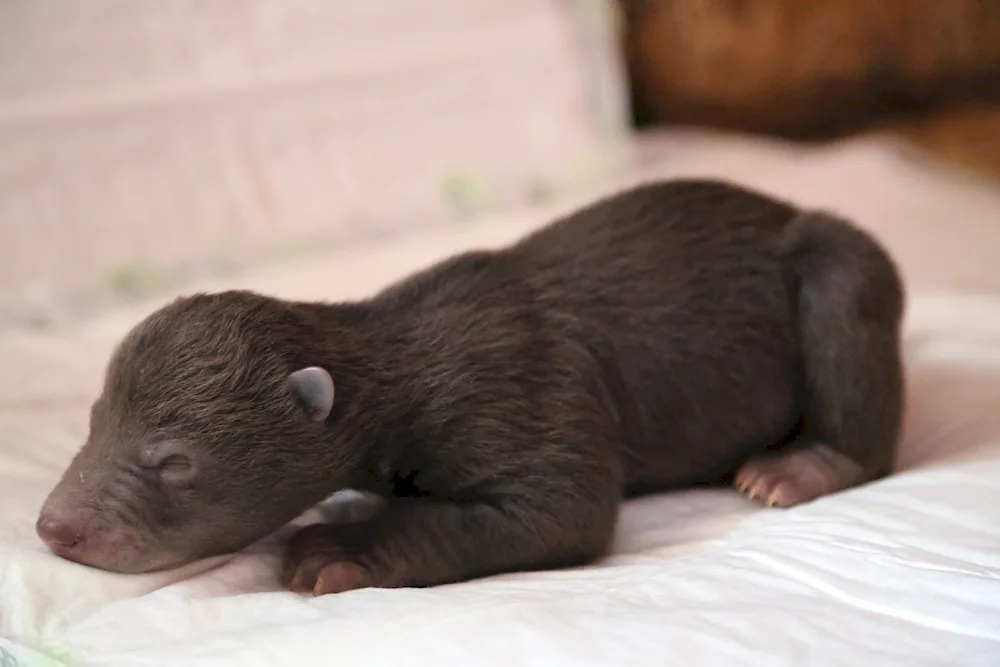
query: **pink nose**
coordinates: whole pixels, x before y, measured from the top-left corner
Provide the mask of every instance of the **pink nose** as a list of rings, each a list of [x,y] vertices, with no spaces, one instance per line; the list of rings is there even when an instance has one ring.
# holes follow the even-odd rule
[[[83,539],[84,535],[85,521],[83,517],[68,515],[61,516],[42,514],[36,522],[36,532],[45,544],[53,551],[59,554],[65,553],[69,549],[78,545]]]

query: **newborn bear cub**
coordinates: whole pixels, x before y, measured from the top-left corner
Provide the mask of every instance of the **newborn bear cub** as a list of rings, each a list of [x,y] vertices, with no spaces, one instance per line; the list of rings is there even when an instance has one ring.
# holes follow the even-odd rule
[[[503,249],[460,253],[356,303],[291,302],[242,290],[180,298],[147,317],[124,338],[110,360],[102,392],[92,407],[88,439],[45,503],[35,528],[53,552],[65,558],[111,571],[137,573],[173,567],[210,555],[236,551],[279,528],[341,489],[371,492],[385,499],[372,517],[344,525],[313,524],[294,535],[286,549],[283,578],[289,588],[319,595],[364,587],[433,586],[501,573],[583,565],[601,557],[609,547],[623,497],[701,484],[728,483],[769,506],[788,507],[876,479],[890,472],[900,428],[903,394],[900,340],[904,293],[895,263],[871,236],[827,212],[808,211],[725,182],[685,179],[641,185],[597,201]]]

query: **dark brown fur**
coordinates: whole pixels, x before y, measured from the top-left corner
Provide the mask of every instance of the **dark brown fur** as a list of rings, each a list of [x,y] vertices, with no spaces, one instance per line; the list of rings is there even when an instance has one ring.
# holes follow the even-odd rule
[[[375,519],[350,526],[311,525],[291,540],[284,577],[291,587],[325,594],[362,586],[428,586],[510,571],[580,565],[600,557],[609,546],[622,496],[730,478],[748,461],[756,466],[739,484],[782,505],[794,504],[887,474],[896,447],[903,396],[898,336],[904,295],[893,263],[873,238],[827,214],[804,212],[759,194],[714,181],[676,181],[642,186],[596,203],[501,251],[472,251],[444,261],[359,303],[328,304],[290,302],[241,291],[181,298],[145,319],[126,337],[110,363],[104,391],[95,403],[89,439],[44,507],[38,530],[58,554],[117,571],[146,571],[244,547],[342,488],[372,491],[387,500]],[[337,393],[329,413],[302,411],[303,395],[289,388],[290,373],[318,365],[333,377]],[[808,454],[794,461],[825,471],[830,488],[803,486],[787,463],[795,451]]]

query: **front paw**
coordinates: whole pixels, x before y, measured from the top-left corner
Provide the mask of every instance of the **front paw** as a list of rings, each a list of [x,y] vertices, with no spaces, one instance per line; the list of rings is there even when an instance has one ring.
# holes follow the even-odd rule
[[[315,596],[337,593],[373,586],[374,578],[370,570],[359,562],[355,550],[348,547],[352,531],[350,527],[324,524],[313,524],[302,529],[291,538],[286,549],[282,573],[282,583],[294,592],[310,592]]]

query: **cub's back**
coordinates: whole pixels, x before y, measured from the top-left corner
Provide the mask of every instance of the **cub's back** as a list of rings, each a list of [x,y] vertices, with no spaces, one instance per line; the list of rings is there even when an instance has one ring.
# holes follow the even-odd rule
[[[734,293],[757,289],[774,278],[774,270],[784,270],[775,245],[787,223],[798,213],[796,209],[782,202],[722,182],[690,180],[678,180],[639,186],[605,199],[565,217],[528,236],[508,251],[510,262],[518,267],[537,295],[557,309],[561,303],[569,307],[646,305],[658,310],[671,300],[694,300],[713,295],[732,299]]]
[[[627,482],[633,487],[658,487],[692,483],[706,470],[728,471],[745,454],[781,438],[797,415],[799,348],[795,325],[795,280],[781,254],[781,233],[797,211],[790,205],[725,184],[711,181],[674,181],[639,187],[597,203],[530,236],[511,251],[541,307],[565,334],[583,342],[595,356],[618,416]]]
[[[797,407],[795,380],[799,355],[794,327],[793,284],[778,247],[781,231],[797,211],[788,205],[719,182],[674,181],[642,186],[597,202],[544,228],[504,251],[474,251],[448,259],[384,291],[374,299],[386,328],[429,368],[450,368],[451,376],[464,378],[461,386],[442,387],[437,371],[418,392],[429,398],[444,390],[449,405],[462,405],[472,412],[483,409],[483,397],[507,396],[510,411],[527,400],[546,374],[565,391],[563,378],[578,377],[579,392],[600,388],[618,437],[626,483],[630,488],[666,487],[698,481],[706,470],[726,470],[746,453],[783,436]]]

